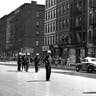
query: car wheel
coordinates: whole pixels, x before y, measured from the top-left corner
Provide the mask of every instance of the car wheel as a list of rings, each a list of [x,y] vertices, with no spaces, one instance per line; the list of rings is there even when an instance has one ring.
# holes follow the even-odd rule
[[[92,73],[93,69],[93,67],[88,67],[88,73]]]
[[[80,68],[78,67],[76,67],[76,71],[79,72],[80,70]]]

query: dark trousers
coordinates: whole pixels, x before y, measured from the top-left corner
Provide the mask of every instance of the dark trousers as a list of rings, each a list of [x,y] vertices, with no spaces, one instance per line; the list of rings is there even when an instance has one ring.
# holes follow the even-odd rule
[[[46,81],[49,81],[50,80],[51,70],[51,66],[46,66]]]
[[[24,67],[26,72],[28,72],[29,67],[29,63],[25,63]]]
[[[38,66],[35,66],[35,72],[38,72]]]
[[[19,61],[18,64],[17,70],[20,71],[21,71],[21,63]]]

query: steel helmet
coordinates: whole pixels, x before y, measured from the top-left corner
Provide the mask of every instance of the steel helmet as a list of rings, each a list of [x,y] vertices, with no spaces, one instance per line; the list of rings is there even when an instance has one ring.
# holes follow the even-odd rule
[[[27,55],[30,55],[30,53],[27,53]]]
[[[51,50],[49,50],[46,52],[51,54]]]
[[[39,53],[36,53],[36,55],[39,55]]]
[[[19,55],[22,55],[21,51],[20,53],[19,51]]]

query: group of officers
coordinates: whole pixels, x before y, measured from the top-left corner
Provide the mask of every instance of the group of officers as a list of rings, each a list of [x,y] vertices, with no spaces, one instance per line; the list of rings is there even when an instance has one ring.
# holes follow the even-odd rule
[[[17,70],[19,71],[21,71],[25,70],[23,71],[28,72],[29,66],[30,63],[34,62],[35,70],[36,74],[38,72],[38,68],[40,64],[41,59],[39,54],[38,52],[34,58],[31,57],[30,53],[22,53],[20,52],[17,58],[17,65],[18,63]],[[50,80],[51,70],[51,60],[52,62],[51,52],[52,51],[48,50],[46,55],[43,59],[42,57],[42,60],[45,65],[46,73],[46,81],[49,81]]]

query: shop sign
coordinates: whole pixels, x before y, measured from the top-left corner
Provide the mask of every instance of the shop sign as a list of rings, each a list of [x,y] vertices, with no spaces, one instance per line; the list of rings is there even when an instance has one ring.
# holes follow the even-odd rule
[[[23,51],[26,53],[33,53],[34,49],[33,51],[33,48],[25,48]]]
[[[42,46],[42,51],[46,51],[49,50],[49,46]]]

